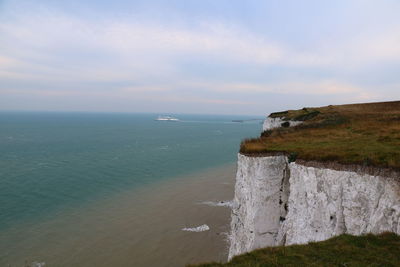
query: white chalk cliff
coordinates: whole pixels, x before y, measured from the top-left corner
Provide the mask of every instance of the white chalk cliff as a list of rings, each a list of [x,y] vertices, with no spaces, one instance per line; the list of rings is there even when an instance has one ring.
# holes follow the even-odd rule
[[[386,176],[378,174],[372,175],[357,169],[335,170],[327,167],[313,166],[293,162],[289,163],[285,155],[275,155],[258,157],[239,154],[234,198],[232,212],[229,258],[259,248],[279,245],[302,244],[312,241],[321,241],[345,233],[356,235],[368,233],[379,233],[388,231],[400,234],[400,177]]]
[[[263,127],[263,131],[269,130],[281,127],[283,123],[287,122],[289,127],[292,127],[298,125],[302,123],[302,121],[286,120],[285,120],[282,118],[278,117],[274,118],[268,117],[264,120]]]

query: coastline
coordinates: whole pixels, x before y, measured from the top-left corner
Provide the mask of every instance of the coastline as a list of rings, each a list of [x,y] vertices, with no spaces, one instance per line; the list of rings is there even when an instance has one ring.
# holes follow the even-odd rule
[[[14,247],[6,247],[8,232],[4,233],[4,248],[0,263],[13,266],[20,265],[26,262],[44,262],[48,265],[54,266],[183,266],[187,264],[208,261],[226,261],[228,250],[227,235],[230,228],[230,208],[225,203],[233,198],[236,167],[234,163],[231,163],[162,181],[88,204],[79,208],[59,212],[55,218],[38,223],[33,227],[18,229],[20,238]],[[205,224],[210,230],[200,232],[181,231],[184,228],[198,227]],[[221,201],[225,201],[223,205],[219,205]],[[16,236],[14,231],[10,236]]]

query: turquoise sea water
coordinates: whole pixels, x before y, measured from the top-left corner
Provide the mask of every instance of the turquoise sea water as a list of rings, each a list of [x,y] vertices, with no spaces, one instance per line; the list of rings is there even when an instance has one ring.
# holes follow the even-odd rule
[[[259,121],[236,123],[231,121],[235,119],[250,119],[255,117],[237,116],[188,115],[175,115],[182,121],[178,122],[166,122],[154,121],[158,114],[49,113],[2,112],[0,119],[0,233],[20,224],[34,225],[55,213],[61,213],[90,201],[115,195],[121,192],[149,185],[153,183],[189,173],[234,162],[242,138],[259,135],[261,126]]]

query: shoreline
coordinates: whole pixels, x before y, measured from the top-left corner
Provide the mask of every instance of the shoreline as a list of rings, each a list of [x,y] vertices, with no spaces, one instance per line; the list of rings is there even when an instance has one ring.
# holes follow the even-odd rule
[[[18,235],[25,238],[3,251],[1,264],[22,265],[26,259],[29,262],[43,262],[51,266],[111,266],[140,266],[144,265],[159,266],[183,266],[187,264],[208,261],[226,261],[228,250],[227,235],[230,228],[230,208],[225,205],[218,205],[220,201],[226,202],[233,199],[236,167],[235,163],[230,163],[162,181],[136,189],[123,192],[119,195],[91,202],[79,208],[58,212],[56,217],[36,224],[28,229],[19,229]],[[210,230],[202,232],[186,232],[181,229],[197,227],[206,224]],[[213,207],[210,203],[217,203]]]

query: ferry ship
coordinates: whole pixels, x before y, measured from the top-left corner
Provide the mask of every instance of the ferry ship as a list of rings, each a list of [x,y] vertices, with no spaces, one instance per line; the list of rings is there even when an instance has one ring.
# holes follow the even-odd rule
[[[171,121],[175,122],[179,121],[179,119],[169,116],[160,116],[156,119],[154,120],[159,121]]]

